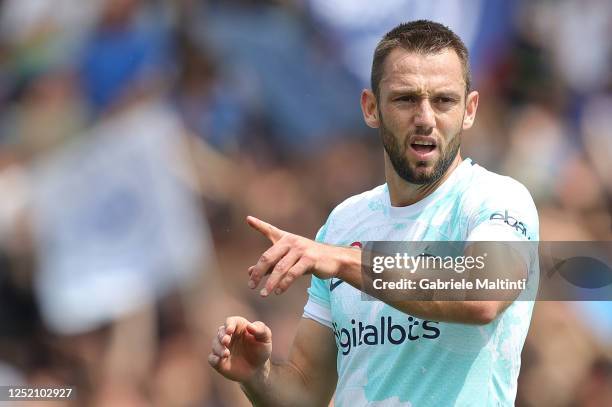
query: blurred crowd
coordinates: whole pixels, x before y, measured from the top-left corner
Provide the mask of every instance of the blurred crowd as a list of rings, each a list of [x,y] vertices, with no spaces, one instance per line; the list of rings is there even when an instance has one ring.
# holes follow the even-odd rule
[[[239,315],[267,322],[274,335],[274,358],[285,358],[306,300],[307,279],[300,280],[283,296],[263,300],[247,288],[246,270],[268,246],[264,238],[249,229],[243,218],[251,214],[292,232],[313,237],[334,206],[349,196],[384,182],[379,136],[363,124],[358,102],[361,89],[367,87],[373,48],[384,33],[402,21],[426,18],[444,23],[460,35],[470,50],[473,81],[481,94],[476,126],[463,136],[463,154],[490,170],[514,177],[529,188],[539,210],[541,240],[612,240],[612,3],[606,0],[517,1],[489,0],[391,0],[383,2],[336,0],[0,0],[0,384],[76,385],[78,398],[64,405],[119,406],[249,406],[238,386],[217,376],[206,363],[212,337],[226,316]],[[516,406],[612,406],[612,306],[610,302],[538,302],[524,352]]]

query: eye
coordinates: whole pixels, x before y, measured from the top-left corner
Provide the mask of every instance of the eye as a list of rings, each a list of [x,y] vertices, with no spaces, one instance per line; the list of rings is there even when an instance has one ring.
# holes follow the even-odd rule
[[[445,105],[446,104],[451,104],[455,102],[455,99],[451,97],[445,96],[439,96],[441,97],[437,97],[434,99],[434,103],[439,104]]]
[[[414,95],[403,95],[396,98],[395,99],[396,102],[403,102],[412,103],[416,103],[418,102],[418,98]]]

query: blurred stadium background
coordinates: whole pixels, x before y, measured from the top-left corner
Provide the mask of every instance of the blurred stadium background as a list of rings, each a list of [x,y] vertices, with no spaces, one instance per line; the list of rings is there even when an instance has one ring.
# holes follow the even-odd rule
[[[263,300],[247,288],[246,271],[268,243],[244,224],[247,213],[311,238],[332,208],[346,197],[383,182],[382,155],[377,135],[362,124],[358,103],[360,90],[367,85],[373,47],[382,34],[401,21],[428,17],[446,24],[462,36],[470,49],[475,86],[482,94],[475,128],[464,136],[464,154],[487,168],[517,178],[531,190],[539,210],[542,240],[612,240],[612,3],[606,0],[515,1],[455,0],[441,1],[389,0],[384,2],[305,0],[0,0],[0,384],[77,385],[79,400],[64,405],[119,406],[248,406],[238,387],[214,374],[206,362],[212,336],[226,316],[237,314],[264,321],[273,328],[275,357],[286,357],[306,297],[307,279],[301,280],[284,296]],[[539,302],[524,351],[517,406],[612,406],[612,304]]]

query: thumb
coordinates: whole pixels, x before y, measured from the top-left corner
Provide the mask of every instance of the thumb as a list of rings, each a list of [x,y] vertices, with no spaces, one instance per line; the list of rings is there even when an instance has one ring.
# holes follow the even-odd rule
[[[268,342],[271,338],[271,331],[264,323],[260,321],[256,321],[247,325],[247,330],[250,334],[254,336],[256,340],[262,342]]]

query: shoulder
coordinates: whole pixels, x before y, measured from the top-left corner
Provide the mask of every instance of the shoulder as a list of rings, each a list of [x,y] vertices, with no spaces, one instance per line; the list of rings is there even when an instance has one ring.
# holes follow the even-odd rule
[[[475,164],[463,193],[463,205],[469,215],[469,230],[483,223],[496,223],[513,226],[525,236],[530,235],[530,239],[538,239],[539,222],[537,210],[531,194],[523,184],[513,178],[495,173]]]
[[[367,212],[377,208],[381,205],[385,205],[386,195],[386,184],[382,184],[372,189],[356,195],[351,196],[335,207],[329,216],[340,217],[353,214],[356,212]]]
[[[492,204],[503,203],[512,205],[531,206],[535,209],[535,205],[531,194],[523,184],[511,177],[498,174],[476,164],[474,164],[464,191],[464,203],[470,206],[474,206],[479,207],[484,204]]]

